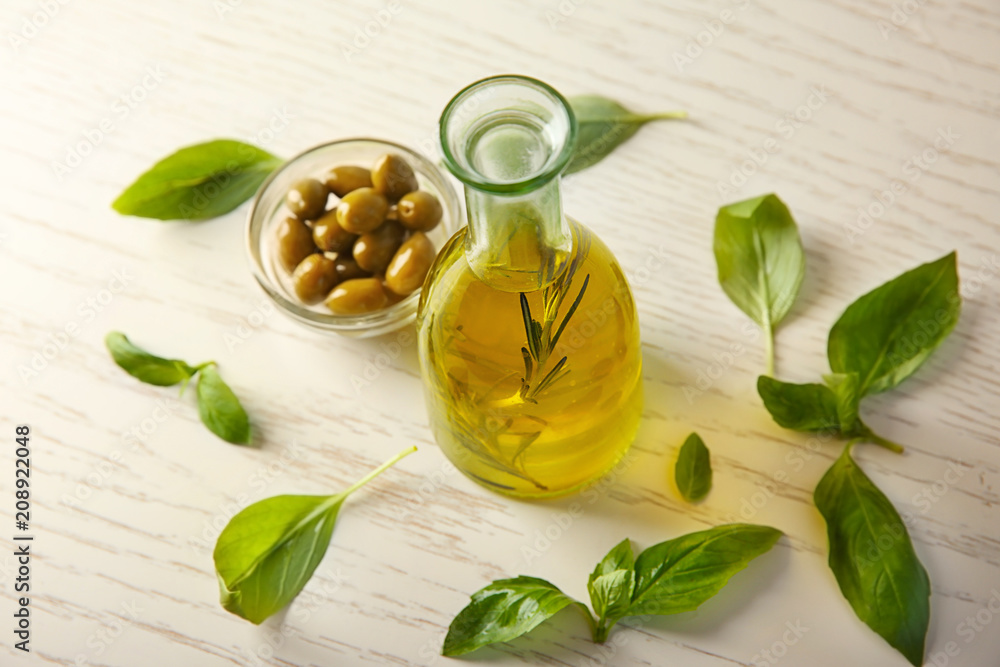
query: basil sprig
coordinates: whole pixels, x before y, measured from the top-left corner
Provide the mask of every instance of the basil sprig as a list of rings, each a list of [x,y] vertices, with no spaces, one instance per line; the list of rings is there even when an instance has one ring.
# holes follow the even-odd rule
[[[614,547],[595,568],[587,583],[594,614],[584,604],[566,595],[555,585],[541,579],[525,576],[495,581],[471,596],[471,602],[453,619],[443,645],[442,654],[448,656],[462,655],[494,643],[510,641],[528,632],[566,607],[572,606],[581,611],[590,626],[593,642],[605,642],[613,626],[627,616],[674,614],[693,610],[712,597],[738,572],[745,568],[753,559],[771,549],[782,533],[770,527],[747,524],[729,524],[690,534],[652,546],[633,559],[630,542],[625,540]]]
[[[676,111],[646,114],[635,113],[613,100],[597,95],[581,95],[568,98],[577,120],[578,131],[573,155],[564,173],[569,174],[585,169],[601,161],[615,149],[634,135],[644,124],[656,120],[674,120],[687,118],[687,113],[683,111]]]
[[[675,482],[683,498],[689,502],[696,502],[704,498],[711,489],[712,479],[712,472],[709,450],[700,436],[696,433],[691,433],[680,448],[678,458],[675,464]]]
[[[826,521],[829,541],[829,564],[844,595],[859,618],[916,666],[922,664],[929,619],[930,579],[915,553],[907,530],[890,501],[858,467],[850,455],[853,445],[864,440],[900,453],[903,447],[874,433],[858,416],[863,397],[893,388],[916,371],[955,327],[961,308],[956,252],[917,267],[860,297],[846,309],[828,334],[828,359],[833,372],[824,376],[824,383],[791,384],[765,376],[758,377],[758,393],[777,424],[793,430],[831,432],[849,440],[841,456],[826,473],[815,490],[814,501]]]
[[[349,496],[403,458],[417,450],[415,446],[402,451],[341,493],[325,496],[285,495],[271,497],[248,506],[232,517],[218,538],[213,556],[220,587],[222,606],[227,610],[258,625],[291,602],[308,582],[327,551],[341,506]]]
[[[765,376],[758,377],[758,390],[765,406],[780,426],[799,431],[831,431],[847,439],[859,438],[900,453],[901,446],[874,433],[860,418],[859,409],[863,397],[893,388],[918,369],[955,326],[961,310],[956,253],[952,253],[907,272],[861,297],[847,308],[830,331],[828,343],[828,358],[833,373],[824,376],[824,384],[791,384]]]
[[[182,383],[181,394],[191,380],[198,374],[197,395],[200,418],[209,430],[222,439],[233,444],[249,444],[251,437],[249,420],[239,400],[229,386],[223,381],[216,368],[216,362],[210,361],[194,366],[180,360],[162,358],[145,351],[131,343],[125,335],[119,332],[109,332],[105,338],[105,344],[116,364],[134,377],[145,383],[158,386],[173,386]]]
[[[785,204],[774,193],[724,206],[718,210],[714,233],[714,252],[718,269],[718,279],[723,289],[736,306],[757,323],[764,331],[767,375],[774,375],[774,329],[790,310],[798,294],[805,272],[805,256],[796,224]]]
[[[122,192],[112,204],[112,208],[122,214],[162,220],[202,220],[216,217],[229,212],[251,197],[269,174],[282,164],[283,160],[255,146],[231,139],[218,139],[183,148],[159,161]]]
[[[929,623],[930,581],[914,550],[906,528],[900,516],[891,503],[857,465],[850,455],[853,442],[845,447],[842,454],[821,480],[814,493],[814,502],[826,521],[829,544],[829,564],[843,593],[858,617],[917,667],[923,663],[925,639]]]

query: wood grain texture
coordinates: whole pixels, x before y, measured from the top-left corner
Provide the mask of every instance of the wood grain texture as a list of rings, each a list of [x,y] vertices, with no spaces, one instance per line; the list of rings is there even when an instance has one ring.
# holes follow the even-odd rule
[[[401,0],[363,49],[352,44],[387,3],[253,0],[51,2],[9,0],[0,11],[3,214],[0,220],[3,437],[25,421],[33,426],[33,652],[26,662],[59,665],[442,665],[438,653],[448,623],[473,592],[492,579],[522,573],[545,577],[584,599],[586,575],[606,550],[627,535],[640,547],[736,518],[775,525],[788,537],[699,611],[617,630],[605,647],[592,645],[582,620],[568,613],[524,639],[475,654],[495,665],[902,665],[905,661],[855,618],[826,567],[825,530],[810,494],[838,448],[774,426],[753,390],[764,356],[756,330],[718,288],[711,251],[712,222],[718,205],[775,190],[789,206],[801,227],[809,267],[800,299],[777,335],[777,371],[784,379],[807,382],[825,370],[825,333],[849,301],[907,269],[958,249],[965,302],[959,326],[926,366],[897,390],[866,401],[865,418],[874,430],[908,447],[903,457],[869,447],[856,452],[863,467],[901,510],[934,586],[928,658],[956,643],[947,665],[997,666],[1000,587],[1000,225],[1000,64],[1000,9],[986,0],[903,2],[913,12],[870,0],[708,0],[503,0],[487,3]],[[569,499],[531,505],[494,496],[453,471],[431,441],[412,344],[360,392],[350,383],[395,335],[367,341],[320,337],[277,315],[256,317],[263,298],[250,276],[242,245],[245,208],[214,221],[186,226],[118,217],[108,204],[140,171],[180,146],[216,137],[251,139],[283,157],[335,138],[370,134],[428,150],[440,109],[462,85],[499,71],[533,74],[569,94],[599,92],[642,111],[687,109],[690,122],[651,124],[604,162],[564,181],[568,212],[592,227],[616,253],[632,282],[641,314],[647,405],[638,441],[625,465],[595,489]],[[348,500],[318,573],[288,611],[256,628],[220,608],[210,550],[226,519],[248,503],[278,493],[333,493],[409,443],[422,450]],[[154,351],[195,361],[215,359],[251,414],[258,448],[227,446],[202,428],[191,395],[141,385],[112,365],[100,341],[113,328]],[[697,507],[682,502],[669,481],[678,446],[697,429],[714,454],[715,488]],[[78,330],[35,377],[18,372],[71,323]],[[2,447],[0,519],[12,525],[12,447]],[[14,558],[0,555],[3,610],[13,608]],[[97,144],[66,174],[57,168],[83,141]],[[794,645],[780,645],[788,622],[808,629]],[[25,661],[4,632],[2,664]],[[247,322],[259,322],[240,346],[225,338]],[[930,152],[941,133],[952,137],[945,150]],[[887,198],[895,180],[906,190]]]

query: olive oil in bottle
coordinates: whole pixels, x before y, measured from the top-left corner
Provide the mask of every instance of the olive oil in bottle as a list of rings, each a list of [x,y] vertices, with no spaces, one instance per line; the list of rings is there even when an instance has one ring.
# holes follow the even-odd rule
[[[634,302],[625,277],[609,249],[588,228],[563,215],[558,178],[572,152],[576,123],[566,99],[543,83],[522,77],[506,76],[487,79],[464,89],[447,107],[440,123],[447,167],[465,184],[469,226],[456,234],[442,250],[425,283],[418,316],[419,349],[429,415],[436,440],[450,460],[468,476],[496,491],[523,497],[548,497],[572,492],[600,478],[625,455],[638,427],[642,409],[641,350]]]

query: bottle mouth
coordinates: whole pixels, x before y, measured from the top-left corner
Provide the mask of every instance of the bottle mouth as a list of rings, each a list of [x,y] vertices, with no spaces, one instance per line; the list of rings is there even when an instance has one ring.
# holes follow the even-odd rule
[[[490,193],[511,194],[527,192],[538,188],[555,178],[563,171],[572,156],[577,130],[576,119],[568,102],[560,93],[544,82],[520,75],[501,75],[483,79],[464,88],[451,100],[442,113],[439,124],[440,140],[445,164],[449,171],[467,186]]]

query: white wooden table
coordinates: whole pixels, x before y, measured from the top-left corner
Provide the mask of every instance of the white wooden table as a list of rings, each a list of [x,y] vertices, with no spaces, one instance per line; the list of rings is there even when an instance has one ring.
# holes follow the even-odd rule
[[[610,546],[629,536],[638,548],[736,518],[778,526],[788,536],[698,611],[616,631],[605,648],[591,643],[583,620],[568,611],[528,637],[471,656],[490,664],[611,665],[905,665],[905,660],[855,618],[827,568],[825,529],[810,494],[839,448],[808,449],[806,438],[773,425],[753,389],[764,355],[746,320],[717,286],[710,237],[718,205],[774,190],[789,204],[802,230],[809,267],[800,301],[778,335],[778,374],[792,381],[809,381],[825,370],[825,333],[849,301],[907,269],[958,249],[965,301],[960,325],[924,368],[898,390],[869,400],[864,414],[876,432],[908,446],[902,457],[871,446],[857,450],[863,467],[902,511],[915,515],[909,529],[934,585],[928,664],[991,667],[1000,664],[1000,581],[1000,225],[1000,65],[1000,8],[988,0],[886,2],[749,0],[424,2],[8,0],[3,4],[0,258],[3,408],[0,489],[3,665],[447,665],[438,653],[448,622],[491,579],[523,573],[544,577],[583,599],[587,573]],[[564,182],[567,209],[606,239],[632,280],[642,320],[647,406],[631,462],[595,491],[549,503],[514,502],[480,488],[449,468],[428,432],[412,343],[360,393],[351,384],[396,336],[366,341],[323,337],[259,310],[264,298],[249,274],[243,246],[245,208],[199,225],[118,217],[108,204],[139,172],[180,146],[216,137],[247,138],[284,157],[332,139],[370,134],[427,149],[440,111],[456,90],[481,77],[504,71],[532,74],[571,94],[597,91],[644,111],[687,109],[691,122],[650,125],[605,162]],[[210,550],[227,517],[250,502],[281,493],[334,493],[410,443],[421,450],[348,501],[318,574],[286,613],[255,627],[220,608]],[[198,421],[193,395],[139,384],[112,364],[101,341],[114,328],[156,352],[197,362],[214,358],[251,413],[257,447],[231,447],[209,434]],[[33,426],[31,655],[13,649],[13,431],[18,422]],[[677,446],[692,429],[701,433],[714,453],[715,489],[699,507],[683,505],[670,481]],[[876,199],[896,181],[906,189],[889,204]]]

